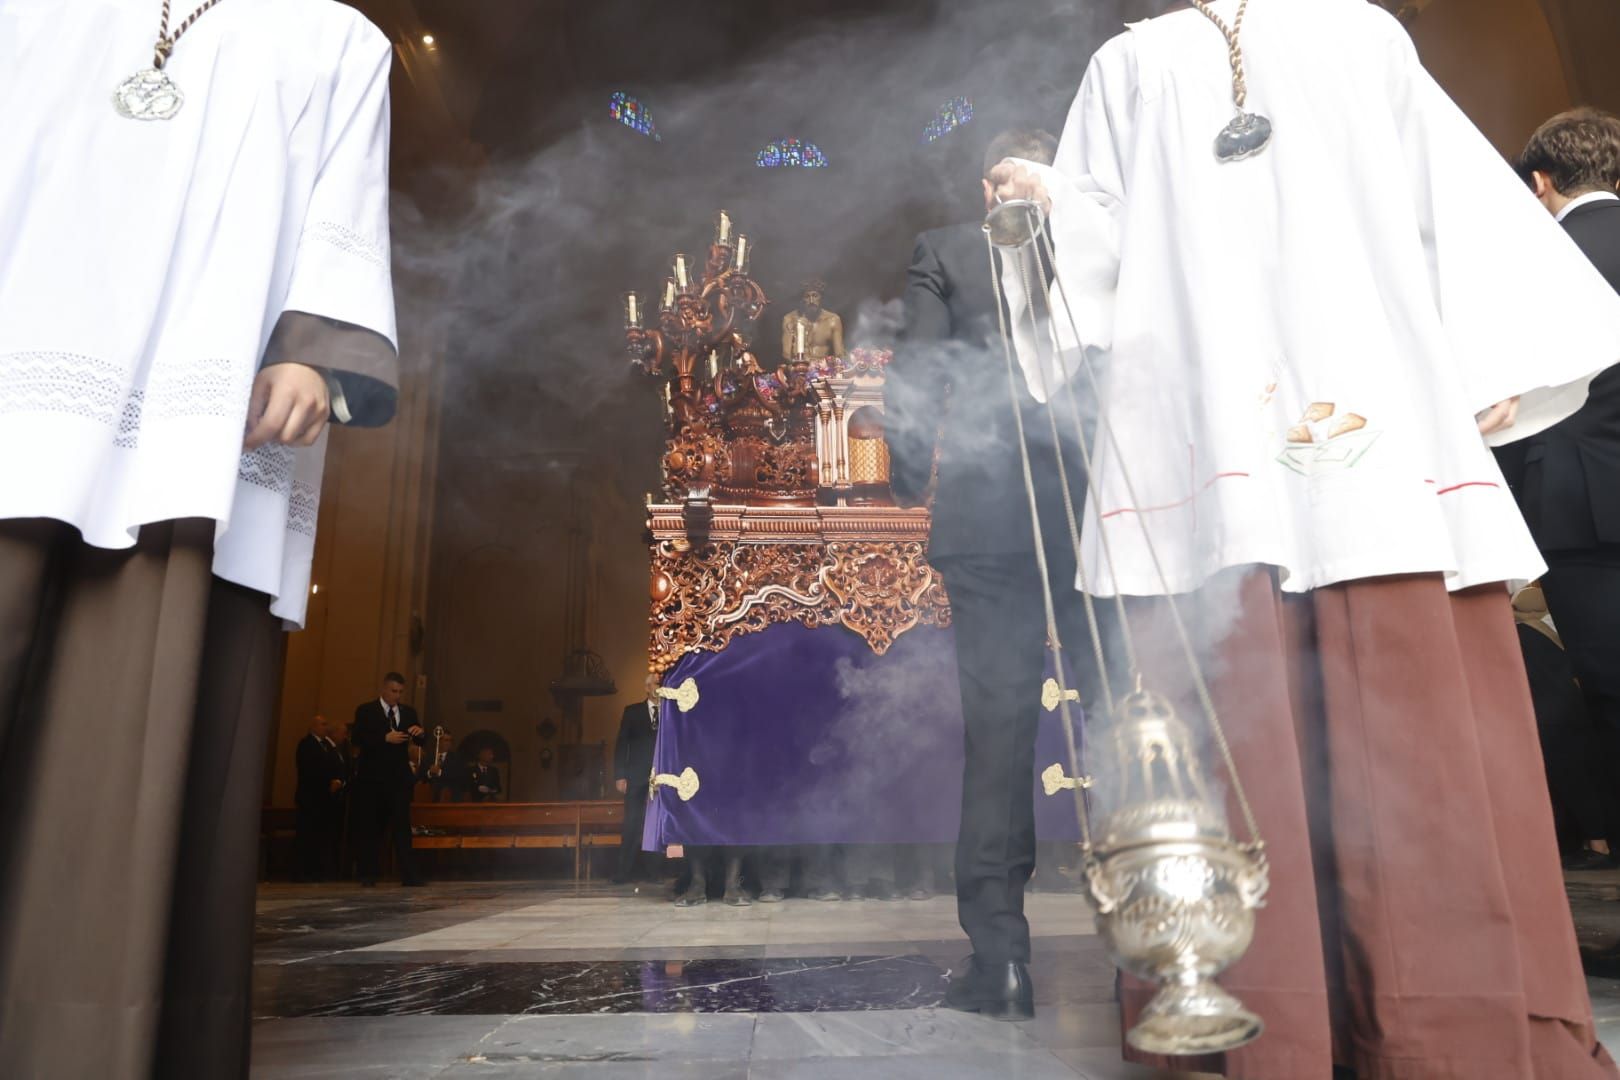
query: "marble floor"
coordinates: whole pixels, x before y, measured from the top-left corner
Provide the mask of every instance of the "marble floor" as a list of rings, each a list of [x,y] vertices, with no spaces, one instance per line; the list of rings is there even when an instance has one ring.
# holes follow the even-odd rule
[[[1121,1062],[1112,970],[1100,948],[1086,904],[1075,894],[1033,893],[1027,906],[1036,940],[1037,1019],[1027,1024],[1000,1024],[941,1007],[946,977],[965,951],[951,899],[827,904],[795,899],[779,905],[675,909],[662,888],[459,882],[419,889],[268,885],[260,888],[255,969],[253,1078],[319,1078],[577,1077],[581,1080],[839,1078],[1190,1080],[1198,1075],[1141,1069]],[[1571,874],[1569,886],[1601,1032],[1612,1050],[1620,1045],[1620,871]]]

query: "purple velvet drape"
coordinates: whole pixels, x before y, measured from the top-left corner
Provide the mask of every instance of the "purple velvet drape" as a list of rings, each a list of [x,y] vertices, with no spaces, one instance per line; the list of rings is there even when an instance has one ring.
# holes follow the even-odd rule
[[[667,688],[695,679],[701,700],[686,714],[664,701],[655,756],[655,772],[676,775],[690,767],[699,775],[700,790],[686,803],[670,787],[654,788],[643,840],[650,851],[672,844],[733,845],[954,842],[959,824],[963,741],[952,632],[920,627],[903,634],[884,656],[875,655],[861,637],[841,627],[809,629],[795,623],[736,638],[720,653],[689,653],[663,680]],[[1041,710],[1032,790],[1041,840],[1078,839],[1073,795],[1065,790],[1048,797],[1040,787],[1039,772],[1057,762],[1072,775],[1058,713]]]

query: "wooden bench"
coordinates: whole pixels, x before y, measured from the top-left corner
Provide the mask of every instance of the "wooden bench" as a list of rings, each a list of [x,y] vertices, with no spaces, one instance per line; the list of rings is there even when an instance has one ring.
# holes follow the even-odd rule
[[[410,811],[415,828],[431,830],[431,835],[413,835],[413,848],[441,850],[554,849],[573,850],[575,881],[591,876],[590,849],[619,847],[623,816],[622,800],[608,800],[541,803],[486,802],[482,803],[414,803]]]

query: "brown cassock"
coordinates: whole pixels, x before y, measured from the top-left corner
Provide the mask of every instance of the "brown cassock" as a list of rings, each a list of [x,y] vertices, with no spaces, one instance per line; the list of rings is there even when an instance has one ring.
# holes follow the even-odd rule
[[[46,520],[0,520],[0,757],[7,779],[0,797],[0,1074],[38,1080],[102,1077],[120,1080],[232,1080],[248,1072],[253,923],[260,807],[284,635],[265,595],[212,577],[215,522],[187,519],[144,526],[131,549],[109,550],[86,546],[72,526]],[[291,312],[280,320],[264,363],[320,359],[340,380],[356,425],[384,424],[393,414],[396,376],[392,345],[369,331]]]
[[[1220,980],[1268,1025],[1260,1041],[1220,1058],[1152,1058],[1126,1051],[1131,1060],[1252,1080],[1328,1080],[1334,1063],[1353,1069],[1358,1080],[1591,1080],[1620,1075],[1597,1041],[1561,871],[1530,696],[1505,585],[1448,593],[1438,573],[1351,581],[1294,596],[1280,593],[1271,570],[1250,568],[1220,574],[1187,605],[1196,637],[1210,646],[1212,691],[1268,848],[1273,883],[1249,953]],[[1133,620],[1150,682],[1182,687],[1185,673],[1162,601],[1142,601]],[[1149,989],[1126,978],[1121,988],[1126,1026],[1146,1002]],[[1197,705],[1183,703],[1184,717],[1201,727]]]

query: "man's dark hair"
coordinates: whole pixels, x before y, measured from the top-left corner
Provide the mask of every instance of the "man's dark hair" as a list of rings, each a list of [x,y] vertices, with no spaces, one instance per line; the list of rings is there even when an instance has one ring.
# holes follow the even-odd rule
[[[1011,129],[999,133],[992,138],[984,156],[983,171],[986,177],[996,165],[1007,158],[1014,157],[1049,165],[1054,161],[1058,140],[1048,132],[1038,129]]]
[[[396,683],[402,686],[405,685],[405,677],[401,674],[396,672],[390,671],[383,678],[383,683]]]
[[[1532,136],[1517,163],[1517,170],[1524,181],[1533,187],[1533,172],[1544,172],[1559,194],[1571,198],[1596,191],[1613,191],[1620,183],[1620,118],[1596,108],[1582,107],[1556,115],[1541,125]]]

